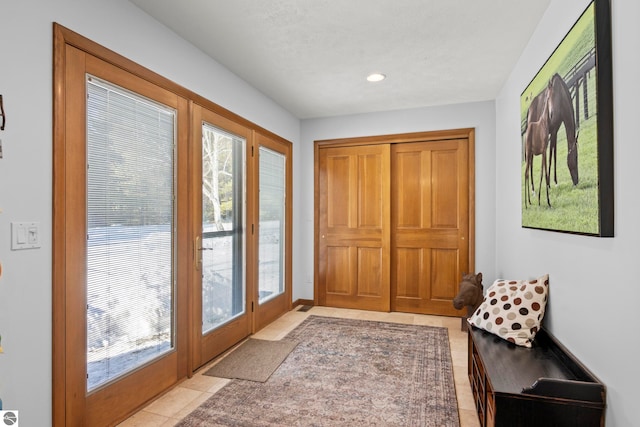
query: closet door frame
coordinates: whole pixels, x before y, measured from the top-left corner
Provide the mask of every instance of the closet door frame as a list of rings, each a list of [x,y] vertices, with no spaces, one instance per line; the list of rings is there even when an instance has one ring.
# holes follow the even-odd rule
[[[319,305],[320,284],[319,279],[319,270],[320,220],[319,216],[320,198],[320,149],[330,147],[361,146],[379,144],[396,144],[461,139],[466,139],[468,144],[468,225],[469,235],[467,240],[468,250],[468,265],[470,271],[475,271],[475,128],[462,128],[458,129],[409,133],[346,138],[314,141],[314,210],[316,214],[314,218],[314,304]]]

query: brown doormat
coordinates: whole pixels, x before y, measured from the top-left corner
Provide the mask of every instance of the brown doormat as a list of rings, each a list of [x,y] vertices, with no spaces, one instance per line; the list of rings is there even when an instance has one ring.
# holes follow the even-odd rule
[[[204,375],[226,378],[247,380],[259,382],[265,382],[287,357],[294,348],[298,345],[298,341],[285,340],[273,341],[250,338],[204,373]]]

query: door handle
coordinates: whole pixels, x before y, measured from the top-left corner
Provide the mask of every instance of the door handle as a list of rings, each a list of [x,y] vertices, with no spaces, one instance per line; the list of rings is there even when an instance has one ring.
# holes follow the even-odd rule
[[[194,264],[194,268],[199,271],[202,267],[202,254],[201,256],[202,251],[207,250],[213,250],[213,248],[210,248],[202,247],[201,242],[201,236],[198,236],[195,238],[193,250]]]
[[[194,241],[193,248],[194,267],[196,270],[200,270],[202,266],[201,245],[201,236],[197,235]]]

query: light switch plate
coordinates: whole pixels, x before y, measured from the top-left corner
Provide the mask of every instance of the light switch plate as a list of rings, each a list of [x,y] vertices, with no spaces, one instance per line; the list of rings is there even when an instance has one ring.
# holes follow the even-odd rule
[[[41,248],[39,222],[11,222],[11,236],[12,240],[11,249],[16,250]]]

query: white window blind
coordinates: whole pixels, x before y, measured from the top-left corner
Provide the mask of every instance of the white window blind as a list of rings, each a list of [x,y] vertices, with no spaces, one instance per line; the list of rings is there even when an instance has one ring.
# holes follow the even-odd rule
[[[174,347],[173,316],[174,166],[175,110],[91,76],[87,76],[87,318],[87,390],[92,390],[166,353]]]
[[[263,303],[285,292],[285,267],[284,263],[285,259],[286,193],[286,157],[282,154],[264,147],[259,147],[259,203],[260,211],[259,234],[259,263],[258,267],[259,279],[259,303]]]

